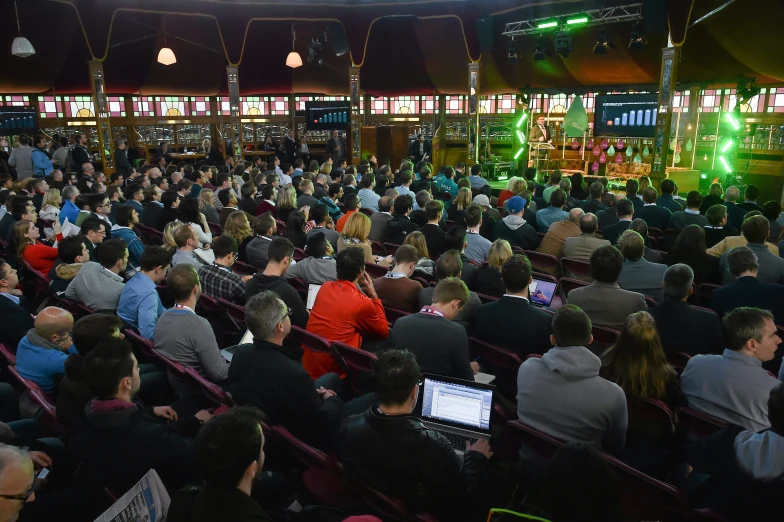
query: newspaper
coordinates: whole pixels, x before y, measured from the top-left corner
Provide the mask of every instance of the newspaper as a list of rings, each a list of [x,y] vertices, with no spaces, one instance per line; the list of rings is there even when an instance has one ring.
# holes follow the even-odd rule
[[[156,471],[152,468],[132,489],[127,492],[108,510],[94,521],[96,522],[161,522],[165,521],[171,500],[169,495]]]

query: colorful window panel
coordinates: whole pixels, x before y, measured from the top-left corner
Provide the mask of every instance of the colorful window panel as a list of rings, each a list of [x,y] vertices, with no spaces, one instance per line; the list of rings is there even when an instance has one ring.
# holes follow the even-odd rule
[[[426,114],[432,114],[437,111],[438,99],[436,96],[421,96],[421,113]]]
[[[768,96],[767,112],[774,112],[779,113],[784,112],[784,88],[770,88]]]
[[[154,108],[155,106],[154,102],[154,98],[150,96],[143,96],[139,97],[132,97],[133,108],[133,112],[135,117],[151,117],[155,116]]]
[[[389,114],[389,98],[385,97],[379,97],[377,98],[371,98],[371,107],[370,114]]]
[[[595,105],[595,93],[585,93],[587,94],[581,95],[581,99],[586,111],[589,112],[593,112]]]
[[[700,110],[703,112],[718,112],[721,100],[721,91],[719,90],[707,89],[700,92]]]
[[[480,97],[479,102],[479,114],[489,114],[495,112],[495,100],[493,96],[489,97]]]
[[[155,97],[157,111],[158,115],[168,117],[175,117],[188,116],[190,113],[190,108],[189,103],[186,103],[187,98],[181,97],[166,96],[166,97]]]
[[[228,97],[218,97],[218,113],[223,115],[227,115],[227,116],[231,114],[230,102]]]
[[[499,95],[495,96],[496,105],[495,109],[495,113],[507,114],[511,114],[515,112],[516,106],[516,95]]]
[[[279,96],[275,97],[264,97],[263,99],[268,105],[268,114],[273,115],[285,115],[289,114],[289,102],[287,96]]]
[[[95,117],[95,110],[93,101],[91,96],[63,96],[63,102],[65,106],[65,113],[66,117],[75,117],[82,118]]]
[[[566,94],[558,94],[556,95],[545,96],[547,103],[547,112],[554,113],[565,113],[568,105],[567,98]]]
[[[61,98],[53,96],[39,96],[38,99],[40,115],[41,118],[53,118],[64,117]]]
[[[737,102],[736,89],[725,90],[725,99],[723,107],[723,111],[733,111]],[[745,104],[741,105],[740,112],[758,112],[760,100],[760,95],[755,96]]]
[[[191,97],[191,115],[196,116],[210,116],[210,103],[208,97]]]
[[[251,96],[249,97],[240,97],[240,114],[246,116],[260,116],[258,115],[268,114],[266,104],[262,101],[262,97],[256,96]]]
[[[125,106],[125,102],[124,98],[120,97],[108,97],[109,113],[110,117],[126,117]]]
[[[419,114],[420,110],[419,96],[400,96],[391,99],[392,105],[392,114]]]
[[[466,95],[460,95],[458,96],[446,96],[445,114],[460,114],[465,113],[465,103]]]
[[[673,112],[688,112],[689,108],[690,99],[689,90],[684,92],[675,92],[673,99]]]
[[[5,96],[5,106],[30,106],[30,101],[29,96]]]
[[[298,96],[296,97],[295,98],[295,111],[304,111],[306,102],[315,100],[315,97]]]
[[[530,94],[530,101],[529,108],[533,114],[533,112],[542,112],[544,103],[543,96],[542,94]]]

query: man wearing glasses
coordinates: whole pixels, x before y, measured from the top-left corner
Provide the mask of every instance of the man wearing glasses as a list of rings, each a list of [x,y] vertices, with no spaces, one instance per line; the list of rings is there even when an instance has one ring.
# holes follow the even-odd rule
[[[110,231],[113,224],[109,216],[111,209],[111,202],[107,195],[103,193],[91,194],[89,197],[89,204],[91,212],[90,217],[95,217],[103,221],[106,225],[106,239],[111,239],[111,233]]]
[[[13,522],[17,520],[20,513],[27,503],[36,500],[33,486],[35,478],[33,462],[30,454],[16,447],[0,444],[0,502],[0,522]]]

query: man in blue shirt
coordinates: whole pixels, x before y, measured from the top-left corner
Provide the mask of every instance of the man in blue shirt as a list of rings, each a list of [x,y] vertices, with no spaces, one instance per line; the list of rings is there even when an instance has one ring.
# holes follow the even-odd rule
[[[551,224],[556,222],[568,219],[568,213],[562,209],[566,202],[566,194],[563,189],[558,188],[550,193],[550,206],[540,210],[536,214],[536,227],[539,232],[547,232]]]
[[[444,171],[435,177],[434,181],[441,191],[449,193],[452,199],[453,199],[457,196],[459,188],[457,184],[454,180],[454,168],[447,166]]]
[[[482,168],[480,164],[476,164],[471,166],[469,180],[472,189],[481,189],[486,186],[489,186],[489,182],[485,178],[481,177]]]
[[[70,185],[63,188],[62,192],[62,196],[64,203],[59,215],[59,220],[62,225],[67,217],[71,224],[75,224],[80,209],[74,203],[76,197],[80,195],[79,190],[74,186]]]
[[[51,393],[55,392],[56,377],[65,373],[65,361],[69,354],[77,353],[71,338],[71,332],[74,322],[73,316],[65,310],[57,307],[47,307],[38,314],[34,322],[34,326],[20,342],[17,348],[17,370],[21,376],[33,382],[46,392]]]
[[[165,312],[155,286],[160,283],[166,276],[172,257],[171,253],[159,246],[148,246],[141,255],[140,271],[125,285],[120,296],[117,314],[123,321],[138,331],[143,338],[153,340],[155,327],[159,317]]]

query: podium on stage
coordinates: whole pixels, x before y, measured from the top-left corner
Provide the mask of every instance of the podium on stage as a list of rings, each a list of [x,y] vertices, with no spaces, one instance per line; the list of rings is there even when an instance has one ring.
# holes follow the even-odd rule
[[[530,152],[536,151],[536,161],[535,165],[537,173],[541,172],[540,165],[541,167],[541,161],[547,161],[549,152],[550,150],[554,150],[555,148],[552,144],[544,142],[529,142]],[[547,168],[546,171],[550,171]]]

